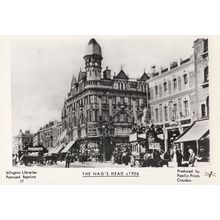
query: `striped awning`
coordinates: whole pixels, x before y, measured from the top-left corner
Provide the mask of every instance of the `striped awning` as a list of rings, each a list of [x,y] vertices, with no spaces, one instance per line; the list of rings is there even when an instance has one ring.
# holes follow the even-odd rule
[[[53,152],[53,154],[57,154],[61,152],[60,151],[66,146],[64,144],[60,144],[58,147],[57,146]]]
[[[48,149],[48,153],[46,154],[50,155],[54,152],[56,148],[55,147],[51,148],[53,147],[49,148]]]
[[[69,151],[73,145],[74,145],[75,141],[70,141],[64,148],[61,152],[61,153],[65,153]]]

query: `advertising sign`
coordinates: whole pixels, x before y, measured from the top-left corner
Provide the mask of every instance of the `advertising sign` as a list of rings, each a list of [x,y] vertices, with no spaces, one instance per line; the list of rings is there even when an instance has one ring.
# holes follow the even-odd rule
[[[161,146],[160,147],[160,143],[154,142],[150,143],[149,144],[149,149],[155,150],[159,150]]]

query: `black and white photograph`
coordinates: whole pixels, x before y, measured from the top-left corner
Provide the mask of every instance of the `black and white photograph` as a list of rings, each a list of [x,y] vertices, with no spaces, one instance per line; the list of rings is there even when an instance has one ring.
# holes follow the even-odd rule
[[[209,38],[196,36],[177,36],[133,37],[117,36],[69,37],[15,37],[11,39],[10,51],[11,55],[12,115],[12,129],[13,139],[11,160],[13,167],[62,168],[143,168],[147,169],[156,168],[201,167],[207,165],[213,160],[210,156],[210,135],[209,116],[210,112],[209,101]]]

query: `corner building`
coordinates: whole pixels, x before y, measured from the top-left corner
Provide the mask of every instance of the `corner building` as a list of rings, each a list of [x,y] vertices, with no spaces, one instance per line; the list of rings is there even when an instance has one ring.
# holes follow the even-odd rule
[[[147,81],[150,77],[144,72],[140,79],[130,79],[123,69],[116,75],[112,76],[111,71],[107,66],[103,72],[102,69],[102,51],[100,46],[95,39],[91,39],[88,44],[86,50],[86,54],[83,58],[85,62],[85,70],[80,70],[77,80],[74,74],[71,83],[71,87],[67,97],[64,102],[64,106],[62,112],[62,122],[63,130],[67,130],[68,140],[74,140],[82,153],[85,149],[89,152],[97,150],[101,153],[106,160],[110,160],[113,152],[114,148],[118,146],[126,148],[129,144],[129,135],[134,124],[141,124],[148,106],[148,86]]]

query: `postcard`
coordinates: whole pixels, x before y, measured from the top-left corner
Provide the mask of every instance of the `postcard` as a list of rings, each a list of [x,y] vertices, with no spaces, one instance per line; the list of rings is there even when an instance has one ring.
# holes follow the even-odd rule
[[[114,184],[185,184],[219,184],[220,166],[219,130],[220,112],[218,93],[220,37],[212,36],[164,36],[0,36],[0,81],[1,111],[0,180],[0,184]]]

